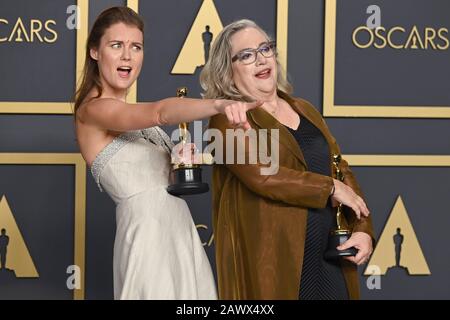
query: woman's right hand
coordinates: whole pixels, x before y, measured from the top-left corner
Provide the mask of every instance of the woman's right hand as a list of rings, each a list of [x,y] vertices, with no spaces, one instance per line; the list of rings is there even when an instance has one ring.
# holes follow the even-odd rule
[[[248,102],[244,102],[228,100],[216,100],[216,107],[218,112],[226,115],[230,124],[231,125],[242,128],[245,130],[250,129],[251,127],[247,120],[246,111],[256,108],[262,105],[263,103],[262,101]]]
[[[333,195],[331,196],[332,200],[333,200],[346,206],[351,208],[355,213],[358,219],[360,219],[361,215],[367,217],[370,213],[363,199],[353,191],[353,189],[337,179],[333,179],[334,181],[334,185],[335,189]]]

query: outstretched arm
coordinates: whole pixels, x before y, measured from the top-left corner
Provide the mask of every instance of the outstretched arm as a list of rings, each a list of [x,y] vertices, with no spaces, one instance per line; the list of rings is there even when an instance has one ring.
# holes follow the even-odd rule
[[[159,125],[166,125],[177,124],[181,122],[188,122],[213,116],[219,113],[226,114],[229,122],[234,125],[246,128],[249,127],[246,116],[246,111],[254,108],[260,106],[263,102],[255,102],[247,103],[224,100],[211,100],[183,98],[168,98],[156,102],[132,104],[126,103],[122,101],[110,98],[100,98],[87,103],[78,110],[77,117],[83,122],[90,124],[96,125],[104,129],[118,131],[127,131],[141,129]]]

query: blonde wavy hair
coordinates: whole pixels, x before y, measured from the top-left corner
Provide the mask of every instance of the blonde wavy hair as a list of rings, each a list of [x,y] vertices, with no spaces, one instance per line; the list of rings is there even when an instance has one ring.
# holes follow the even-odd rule
[[[268,41],[272,40],[265,31],[260,28],[253,20],[243,19],[231,23],[225,27],[216,37],[210,51],[209,58],[200,75],[200,83],[203,90],[202,97],[209,99],[225,99],[241,101],[253,101],[254,99],[244,95],[237,89],[233,81],[232,61],[231,52],[232,48],[231,43],[231,37],[236,33],[241,30],[249,28],[254,28],[258,30],[266,37]],[[288,94],[292,94],[292,87],[286,78],[278,58],[277,53],[275,57],[277,65],[277,89]]]

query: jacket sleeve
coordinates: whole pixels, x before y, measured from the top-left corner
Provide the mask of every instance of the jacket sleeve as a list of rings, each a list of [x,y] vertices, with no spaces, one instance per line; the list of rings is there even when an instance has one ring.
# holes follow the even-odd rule
[[[358,220],[355,214],[351,208],[344,206],[344,213],[345,217],[350,229],[354,232],[364,232],[370,235],[372,239],[374,246],[375,244],[375,239],[374,235],[371,214],[367,217],[362,217]],[[349,166],[347,161],[342,158],[339,166],[341,170],[344,175],[344,183],[352,188],[354,192],[360,196],[364,201],[366,201],[363,194],[361,189],[357,181],[355,176]],[[308,104],[309,108],[313,113],[313,115],[317,121],[322,121],[324,126],[331,138],[335,148],[340,155],[341,153],[340,148],[336,140],[329,130],[328,126],[322,116],[308,101],[302,99],[298,99],[301,103]]]
[[[218,129],[222,135],[223,139],[222,150],[223,154],[224,164],[248,189],[262,197],[265,197],[275,201],[279,201],[294,206],[314,208],[322,208],[326,206],[333,185],[333,181],[331,177],[310,172],[295,170],[279,165],[276,173],[268,175],[262,175],[261,170],[270,166],[263,164],[257,159],[256,163],[251,164],[250,157],[250,150],[255,150],[250,147],[250,142],[251,138],[241,139],[234,137],[234,158],[231,164],[226,162],[226,145],[230,143],[227,139],[226,129],[232,129],[228,124],[227,118],[222,115],[218,115],[211,118],[209,127]],[[237,150],[245,150],[245,160],[244,164],[237,164]],[[256,140],[253,145],[258,146],[259,138],[259,134]]]

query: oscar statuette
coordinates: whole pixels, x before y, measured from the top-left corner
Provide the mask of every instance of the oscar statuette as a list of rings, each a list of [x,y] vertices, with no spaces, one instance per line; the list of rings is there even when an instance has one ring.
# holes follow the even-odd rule
[[[343,206],[341,203],[337,206],[336,213],[336,229],[331,232],[329,237],[327,249],[325,253],[325,259],[335,259],[346,256],[353,256],[357,254],[357,249],[353,247],[349,248],[345,250],[339,250],[335,248],[339,246],[349,239],[351,235],[351,231],[345,227],[345,220],[343,212]],[[342,172],[339,167],[339,164],[341,160],[341,155],[335,154],[333,157],[333,166],[336,179],[340,181],[344,181],[344,176]]]
[[[172,163],[173,166],[170,179],[170,184],[167,189],[170,194],[177,196],[204,193],[209,191],[209,187],[207,183],[202,182],[202,169],[199,165],[212,164],[212,159],[211,155],[199,154],[195,157],[201,159],[201,163]],[[179,124],[180,139],[180,143],[184,145],[187,143],[189,131],[188,130],[189,124],[184,122]],[[181,99],[187,95],[187,87],[182,87],[177,89],[177,96]]]

